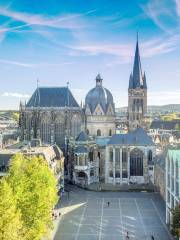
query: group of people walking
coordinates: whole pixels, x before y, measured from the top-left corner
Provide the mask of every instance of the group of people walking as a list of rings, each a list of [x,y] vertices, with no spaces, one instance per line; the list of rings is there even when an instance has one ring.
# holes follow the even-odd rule
[[[130,240],[129,232],[127,230],[126,235],[126,240]],[[110,206],[110,202],[108,200],[107,204],[108,208]],[[155,239],[153,235],[151,235],[151,240],[155,240]]]
[[[60,212],[56,212],[54,209],[52,212],[52,219],[55,220],[62,215],[61,214]]]

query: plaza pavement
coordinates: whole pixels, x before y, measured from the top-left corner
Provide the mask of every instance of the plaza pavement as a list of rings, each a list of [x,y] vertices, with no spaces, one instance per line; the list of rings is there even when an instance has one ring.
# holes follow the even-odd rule
[[[158,193],[145,193],[141,192],[137,193],[133,192],[95,192],[83,190],[76,187],[71,187],[69,197],[67,195],[63,197],[58,208],[61,213],[61,218],[57,220],[54,232],[53,240],[126,240],[126,235],[128,230],[130,240],[150,240],[152,234],[155,240],[170,240],[172,238],[165,224],[165,204]],[[108,202],[110,202],[110,206],[108,207]]]

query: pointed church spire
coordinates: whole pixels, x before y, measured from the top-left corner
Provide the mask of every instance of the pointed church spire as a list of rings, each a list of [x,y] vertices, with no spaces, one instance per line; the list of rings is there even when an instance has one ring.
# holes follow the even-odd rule
[[[133,84],[134,88],[138,87],[142,87],[143,85],[143,80],[142,76],[141,63],[139,49],[139,45],[138,32],[137,34],[137,40],[135,54],[134,60],[133,73]]]
[[[143,82],[143,88],[146,89],[147,89],[147,88],[146,75],[144,71]]]

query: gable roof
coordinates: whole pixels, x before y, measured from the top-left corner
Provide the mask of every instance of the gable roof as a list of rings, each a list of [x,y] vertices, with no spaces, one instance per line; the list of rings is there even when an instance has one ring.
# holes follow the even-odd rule
[[[153,146],[155,145],[151,137],[147,135],[143,128],[137,128],[137,129],[133,131],[126,134],[117,134],[113,135],[108,143],[108,145],[131,145],[144,146],[146,145]]]
[[[26,107],[79,107],[79,106],[68,87],[38,87],[33,94],[27,104]]]
[[[83,131],[81,132],[80,133],[76,139],[76,141],[82,142],[87,141],[91,140],[90,139],[87,134]]]

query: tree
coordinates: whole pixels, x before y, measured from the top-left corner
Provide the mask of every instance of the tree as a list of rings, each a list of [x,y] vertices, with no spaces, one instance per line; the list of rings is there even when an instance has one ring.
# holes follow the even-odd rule
[[[16,206],[16,202],[13,196],[12,190],[11,189],[7,182],[4,179],[0,181],[0,217],[1,215],[0,224],[0,239],[3,240],[21,240],[23,239],[22,234],[22,223],[20,219],[20,213],[17,209]]]
[[[17,202],[17,207],[20,211],[24,229],[25,231],[25,238],[28,240],[40,240],[43,236],[48,235],[49,231],[52,227],[52,210],[54,206],[57,201],[57,195],[56,180],[53,174],[49,168],[47,162],[41,157],[22,156],[22,153],[14,156],[11,162],[9,173],[7,180],[11,187],[16,198]]]
[[[171,225],[172,229],[172,234],[177,237],[180,237],[180,205],[177,205],[172,211],[172,227]]]

